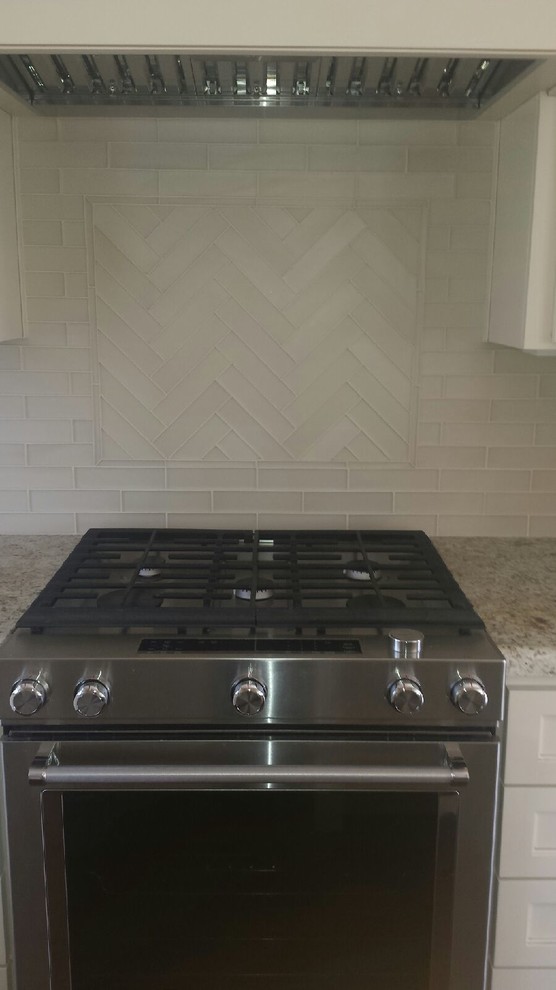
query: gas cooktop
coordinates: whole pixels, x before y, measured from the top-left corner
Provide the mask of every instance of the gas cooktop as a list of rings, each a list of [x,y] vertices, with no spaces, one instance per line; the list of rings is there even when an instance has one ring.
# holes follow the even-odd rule
[[[0,648],[0,718],[6,727],[26,715],[46,725],[74,725],[84,718],[98,718],[98,725],[230,726],[242,715],[261,726],[385,726],[394,718],[410,718],[413,726],[462,725],[472,713],[477,724],[493,727],[502,712],[504,662],[474,610],[423,532],[362,531],[90,530],[19,621],[18,627]]]
[[[221,628],[258,630],[279,628],[297,631],[340,627],[377,628],[384,626],[426,627],[430,625],[469,629],[483,624],[424,533],[411,531],[336,531],[116,530],[90,529],[16,625],[38,631],[79,627],[120,629],[170,627],[182,634]]]

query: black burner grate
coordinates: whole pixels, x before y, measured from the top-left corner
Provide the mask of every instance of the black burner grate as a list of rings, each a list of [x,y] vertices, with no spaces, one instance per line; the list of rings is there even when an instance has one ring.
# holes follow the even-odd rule
[[[106,530],[90,529],[19,621],[18,626],[40,629],[85,626],[101,628],[160,627],[195,628],[304,628],[447,625],[466,628],[483,625],[426,535],[415,531],[348,531]]]

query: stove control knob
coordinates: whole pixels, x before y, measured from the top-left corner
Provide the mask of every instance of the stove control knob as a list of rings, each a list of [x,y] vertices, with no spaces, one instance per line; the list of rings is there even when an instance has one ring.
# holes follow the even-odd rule
[[[388,689],[388,699],[391,705],[400,713],[411,715],[420,710],[424,703],[424,696],[419,683],[409,678],[400,678],[392,683]]]
[[[232,702],[236,710],[243,716],[250,716],[261,712],[265,704],[266,696],[266,687],[260,682],[251,678],[247,678],[239,681],[232,687]]]
[[[110,693],[108,687],[99,680],[89,679],[81,682],[77,687],[74,694],[73,705],[76,712],[81,716],[90,718],[99,716],[110,700]]]
[[[459,680],[452,686],[451,693],[451,699],[454,705],[463,713],[467,715],[477,715],[484,709],[488,702],[488,696],[483,684],[478,679],[465,677]]]
[[[11,692],[9,701],[11,709],[18,714],[25,716],[29,716],[34,714],[42,708],[46,702],[48,697],[48,685],[43,681],[36,678],[21,678],[13,687]]]

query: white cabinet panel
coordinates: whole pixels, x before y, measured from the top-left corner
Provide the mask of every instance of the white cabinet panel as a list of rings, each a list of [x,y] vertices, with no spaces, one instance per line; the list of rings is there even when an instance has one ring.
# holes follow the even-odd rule
[[[142,4],[139,18],[137,0],[98,0],[94,3],[77,3],[73,0],[2,0],[2,49],[13,47],[18,51],[53,45],[55,51],[84,48],[98,52],[107,49],[166,48],[171,51],[181,47],[248,51],[260,47],[269,51],[293,48],[297,51],[323,49],[337,50],[347,46],[358,52],[365,50],[423,52],[436,49],[442,52],[475,52],[480,56],[502,52],[525,52],[546,51],[556,34],[556,10],[551,0],[511,0],[486,5],[485,0],[466,0],[466,4],[448,3],[443,0],[427,0],[426,6],[407,0],[391,4],[352,0],[347,17],[334,2],[286,0],[276,4],[262,4],[253,0],[215,0],[210,4],[184,4],[182,0],[160,0],[155,4]]]
[[[556,878],[556,788],[536,788],[506,787],[503,800],[502,835],[499,873],[501,877],[542,878]]]
[[[506,749],[505,783],[513,785],[556,785],[556,691],[539,691],[515,690],[510,693],[508,716],[508,733]]]
[[[0,110],[0,341],[21,337],[23,333],[18,245],[16,218],[12,131],[12,121],[9,115]]]
[[[498,907],[495,944],[494,963],[496,967],[556,967],[556,880],[501,880],[498,889]]]
[[[556,267],[556,185],[553,178],[556,170],[556,99],[541,93],[504,119],[501,125],[489,336],[490,341],[540,353],[556,355],[556,343],[554,337],[554,278]]]
[[[556,972],[549,970],[532,969],[528,970],[520,969],[496,969],[493,974],[491,990],[554,990],[556,983]]]

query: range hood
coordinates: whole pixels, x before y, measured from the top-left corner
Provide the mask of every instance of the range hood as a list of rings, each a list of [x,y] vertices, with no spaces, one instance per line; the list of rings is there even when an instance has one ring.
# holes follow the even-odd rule
[[[145,107],[151,112],[190,112],[273,113],[287,112],[307,116],[321,114],[416,115],[474,117],[536,64],[533,60],[487,57],[363,55],[278,55],[158,53],[147,54],[89,53],[66,54],[0,54],[0,84],[39,112],[59,114],[88,111],[103,113],[112,108],[133,112]]]

